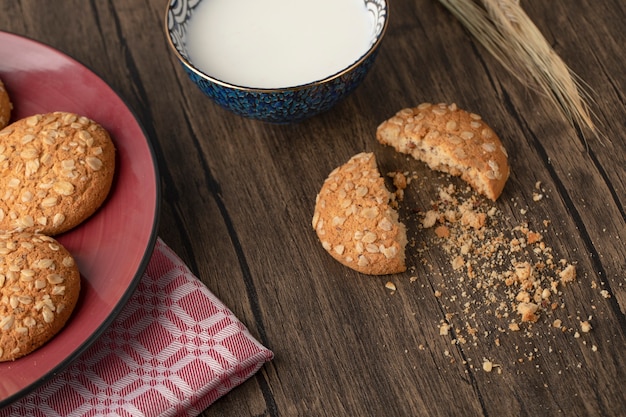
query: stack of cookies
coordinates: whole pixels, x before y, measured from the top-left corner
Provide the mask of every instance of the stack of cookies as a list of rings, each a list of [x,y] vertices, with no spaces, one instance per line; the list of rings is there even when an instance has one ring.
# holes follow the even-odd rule
[[[95,121],[70,112],[56,112],[32,115],[9,124],[12,107],[7,91],[0,81],[0,362],[17,359],[33,351],[48,341],[64,327],[76,304],[80,293],[80,273],[73,257],[54,237],[76,227],[92,215],[104,202],[111,188],[115,170],[115,148],[108,132]]]

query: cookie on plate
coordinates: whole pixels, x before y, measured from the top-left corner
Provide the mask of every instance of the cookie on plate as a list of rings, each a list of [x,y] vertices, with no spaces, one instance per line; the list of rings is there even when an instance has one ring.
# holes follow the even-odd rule
[[[401,110],[378,126],[376,135],[379,142],[394,147],[397,151],[411,155],[416,159],[423,161],[432,169],[449,173],[460,177],[479,193],[495,201],[500,195],[509,176],[510,171],[507,153],[496,133],[485,123],[479,115],[460,109],[454,104],[449,105],[444,103],[438,104],[423,103],[416,107]]]
[[[47,342],[63,328],[76,305],[80,292],[80,276],[77,264],[71,254],[56,240],[47,236],[28,233],[15,232],[0,234],[0,362],[14,360],[30,353]]]
[[[325,250],[334,258],[341,263],[364,274],[381,275],[397,273],[405,271],[405,249],[407,241],[405,225],[399,221],[397,212],[390,206],[391,194],[386,188],[377,166],[374,153],[361,153],[352,157],[348,162],[331,172],[317,195],[312,224]]]
[[[12,103],[10,99],[9,95],[1,79],[0,80],[0,129],[4,128],[8,124],[10,120],[12,109]]]
[[[73,113],[56,112],[36,115],[14,122],[0,131],[0,231],[28,231],[51,235],[56,235],[75,227],[94,213],[106,199],[112,184],[115,168],[115,152],[114,145],[107,131],[94,121]]]

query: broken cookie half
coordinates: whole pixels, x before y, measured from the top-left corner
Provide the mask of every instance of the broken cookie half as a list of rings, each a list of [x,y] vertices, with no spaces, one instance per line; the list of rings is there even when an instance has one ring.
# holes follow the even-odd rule
[[[424,103],[414,108],[407,108],[399,111],[394,116],[380,124],[376,133],[377,138],[380,143],[394,147],[399,152],[408,154],[424,162],[432,169],[445,172],[460,177],[479,193],[494,201],[499,197],[509,176],[510,170],[506,151],[497,135],[482,119],[479,115],[460,109],[454,104],[436,104]]]
[[[405,249],[407,242],[405,225],[399,221],[397,211],[390,206],[391,196],[377,167],[375,155],[371,153],[359,153],[351,158],[348,162],[332,171],[324,183],[317,197],[312,224],[325,250],[339,262],[361,273],[375,275],[382,275],[402,272],[406,270],[405,259]]]

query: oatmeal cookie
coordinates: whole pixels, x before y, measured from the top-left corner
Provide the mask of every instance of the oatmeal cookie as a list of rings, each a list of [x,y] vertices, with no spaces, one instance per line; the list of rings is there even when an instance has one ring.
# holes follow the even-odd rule
[[[0,80],[0,129],[4,128],[9,123],[11,115],[12,109],[12,104],[8,93],[1,79]]]
[[[107,131],[96,122],[73,113],[54,112],[21,119],[0,130],[0,231],[30,231],[54,236],[75,227],[94,213],[106,199],[112,184],[115,168],[115,152],[114,145]]]
[[[407,154],[426,163],[430,168],[459,176],[478,192],[495,201],[500,195],[509,176],[510,171],[507,153],[496,133],[485,123],[479,115],[460,109],[455,105],[423,103],[416,107],[401,110],[377,127],[376,137],[380,143],[394,147],[397,151]]]
[[[361,153],[354,156],[345,164],[335,169],[325,181],[316,199],[312,225],[326,251],[339,262],[361,273],[375,275],[393,274],[405,271],[405,248],[407,241],[405,225],[398,221],[398,213],[390,206],[391,194],[386,188],[383,179],[378,170],[374,153]]]
[[[80,274],[74,258],[61,244],[51,237],[36,234],[16,232],[0,234],[0,362],[14,360],[30,353],[47,342],[62,329],[73,311],[80,294]]]

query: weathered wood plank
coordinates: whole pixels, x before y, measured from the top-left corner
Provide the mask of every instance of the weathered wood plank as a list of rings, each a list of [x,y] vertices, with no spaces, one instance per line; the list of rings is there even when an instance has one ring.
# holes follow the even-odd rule
[[[564,4],[531,0],[521,3],[554,47],[594,91],[603,140],[587,136],[587,142],[555,116],[545,100],[523,86],[501,68],[435,0],[397,0],[392,3],[391,24],[378,61],[362,86],[333,111],[297,125],[277,126],[241,119],[212,104],[190,83],[168,49],[162,32],[163,2],[129,1],[100,2],[23,0],[6,4],[0,19],[0,28],[44,41],[85,63],[115,88],[137,114],[152,139],[162,172],[163,200],[160,235],[277,357],[261,371],[201,415],[282,416],[400,415],[429,416],[470,415],[563,415],[618,416],[626,412],[624,350],[626,346],[626,245],[626,151],[626,76],[623,71],[625,8],[619,0],[586,1]],[[482,115],[498,133],[508,150],[513,173],[501,198],[490,205],[498,209],[493,231],[506,233],[523,223],[541,233],[556,262],[562,258],[577,265],[578,280],[560,288],[559,307],[532,326],[522,322],[520,332],[507,327],[517,314],[499,318],[487,310],[484,292],[476,289],[481,277],[471,279],[452,269],[451,258],[431,229],[420,228],[423,213],[433,207],[439,189],[451,183],[463,191],[462,181],[435,173],[375,142],[375,127],[397,110],[424,102],[451,102]],[[407,189],[400,208],[412,242],[408,250],[409,271],[390,277],[364,277],[338,264],[322,250],[310,225],[315,196],[327,174],[357,152],[375,151],[382,172],[406,171],[417,176]],[[502,255],[509,265],[527,255],[521,252]],[[490,373],[482,370],[485,358],[497,365]],[[446,336],[439,333],[444,321],[454,325]],[[593,330],[583,333],[580,322],[590,319]],[[551,326],[556,318],[561,319],[564,331]],[[396,284],[395,293],[384,287],[387,280]],[[467,326],[480,330],[475,339]]]

